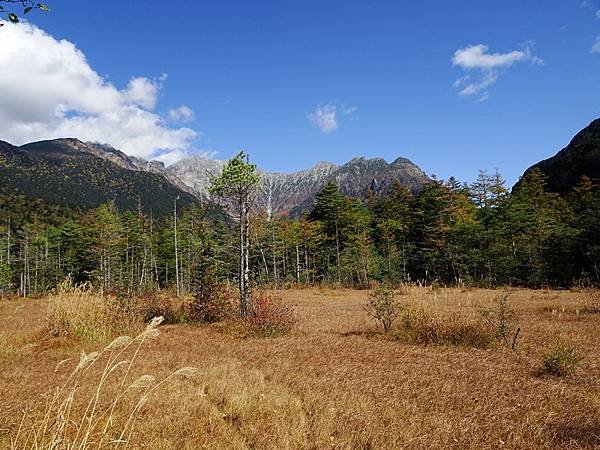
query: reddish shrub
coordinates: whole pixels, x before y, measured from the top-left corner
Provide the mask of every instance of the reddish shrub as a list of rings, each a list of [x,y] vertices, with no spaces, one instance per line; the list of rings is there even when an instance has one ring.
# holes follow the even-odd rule
[[[203,292],[202,295],[196,295],[189,306],[189,317],[193,320],[211,323],[217,322],[228,319],[234,316],[236,311],[234,293],[226,286],[217,285],[209,292]]]
[[[291,306],[284,304],[280,297],[261,291],[253,299],[249,314],[245,321],[252,334],[262,336],[278,336],[289,332],[297,321]]]

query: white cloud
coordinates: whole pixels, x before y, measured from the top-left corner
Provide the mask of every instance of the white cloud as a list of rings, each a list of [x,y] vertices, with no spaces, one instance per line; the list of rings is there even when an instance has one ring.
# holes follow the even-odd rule
[[[2,72],[0,79],[0,138],[18,145],[37,140],[61,137],[70,137],[110,144],[130,155],[145,158],[172,153],[174,157],[187,151],[198,134],[190,128],[168,126],[163,118],[154,111],[166,75],[153,80],[145,77],[133,77],[125,88],[119,89],[99,75],[88,63],[85,55],[72,43],[66,40],[58,40],[36,27],[26,23],[2,27],[2,51],[0,55],[0,65]]]
[[[453,86],[459,90],[459,95],[464,96],[478,96],[477,101],[485,101],[490,97],[489,88],[496,83],[501,73],[513,65],[520,62],[529,62],[534,65],[542,65],[544,61],[533,54],[533,42],[526,42],[522,50],[515,50],[504,53],[489,53],[489,47],[483,44],[473,45],[458,49],[454,54],[452,60],[452,64],[461,68],[469,73],[476,72],[475,79],[469,74],[459,78],[454,82]]]
[[[600,19],[600,10],[596,10],[595,15],[596,19]]]
[[[319,105],[313,112],[309,113],[307,117],[321,132],[326,133],[330,133],[334,131],[338,128],[337,115],[337,110],[336,106],[331,104],[321,106]]]
[[[463,96],[472,96],[481,93],[481,101],[489,99],[489,93],[486,89],[496,83],[498,76],[494,71],[488,71],[482,75],[482,77],[477,81],[472,82],[470,77],[464,77],[460,78],[454,83],[454,87],[460,89],[459,94]]]
[[[600,55],[600,36],[598,36],[595,41],[591,49],[591,53],[599,53]]]
[[[208,159],[215,159],[218,153],[219,152],[207,150],[195,150],[193,154],[184,150],[174,150],[176,151],[171,151],[160,154],[152,159],[163,162],[167,166],[171,165],[185,158],[193,156]]]
[[[168,111],[169,118],[173,121],[179,121],[186,122],[191,121],[195,119],[195,114],[193,110],[185,105],[181,105],[180,107],[172,109]]]
[[[308,120],[322,132],[325,133],[331,133],[339,128],[340,115],[346,116],[350,116],[356,112],[358,108],[354,106],[338,105],[334,102],[323,105],[318,105],[313,112],[307,114]]]
[[[456,51],[453,57],[453,65],[457,65],[465,69],[484,69],[489,70],[501,67],[506,67],[526,58],[527,54],[525,51],[513,51],[506,53],[488,53],[489,47],[482,44],[462,48]]]

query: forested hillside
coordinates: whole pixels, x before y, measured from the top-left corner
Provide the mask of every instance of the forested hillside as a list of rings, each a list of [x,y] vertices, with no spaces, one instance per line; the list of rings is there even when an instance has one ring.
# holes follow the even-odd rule
[[[0,141],[0,188],[4,192],[40,200],[69,209],[85,209],[94,208],[111,200],[122,210],[136,210],[140,208],[147,213],[160,217],[171,213],[174,198],[179,196],[181,206],[189,206],[200,201],[196,197],[176,186],[162,175],[148,171],[138,170],[118,164],[108,156],[116,156],[108,152],[105,158],[81,149],[85,144],[75,140],[59,139],[52,141],[42,141],[18,147]],[[9,213],[12,206],[11,202],[5,202],[5,207]]]
[[[577,134],[567,146],[554,156],[538,163],[529,168],[526,173],[538,168],[546,175],[547,183],[547,191],[565,194],[571,191],[579,182],[583,175],[596,182],[600,182],[600,119],[597,119]]]

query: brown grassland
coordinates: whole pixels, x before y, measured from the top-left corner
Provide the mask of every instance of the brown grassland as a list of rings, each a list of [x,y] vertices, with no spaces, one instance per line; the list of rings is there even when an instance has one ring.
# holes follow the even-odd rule
[[[223,448],[245,449],[398,448],[526,448],[530,449],[600,448],[600,315],[585,306],[584,291],[514,290],[508,299],[514,312],[513,327],[521,327],[515,350],[498,341],[475,346],[449,342],[433,343],[407,338],[396,330],[384,335],[364,311],[369,292],[352,290],[300,289],[279,292],[286,304],[293,306],[298,323],[289,334],[273,337],[239,337],[228,325],[162,324],[159,337],[138,325],[82,338],[45,335],[47,310],[53,299],[0,300],[0,448],[45,448],[40,428],[64,429],[52,448],[97,448],[102,447],[168,449]],[[410,286],[399,298],[401,303],[438,316],[441,321],[480,323],[482,309],[493,308],[501,290],[447,288],[435,290]],[[541,373],[544,352],[561,340],[574,347],[581,360],[575,372],[561,378]],[[90,359],[75,374],[76,386],[58,394],[56,412],[44,409],[80,362],[81,352],[101,351],[94,365]],[[148,337],[107,346],[118,334],[141,335]],[[407,317],[399,317],[395,328],[401,328]],[[153,391],[158,382],[172,376]]]

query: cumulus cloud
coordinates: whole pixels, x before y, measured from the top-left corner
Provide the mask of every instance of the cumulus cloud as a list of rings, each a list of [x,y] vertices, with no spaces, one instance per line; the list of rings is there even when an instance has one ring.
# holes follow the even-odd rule
[[[600,36],[598,36],[595,41],[591,49],[591,53],[596,53],[600,54]]]
[[[19,145],[30,141],[63,137],[76,137],[80,139],[110,144],[130,155],[148,159],[158,155],[173,155],[172,159],[186,152],[199,134],[189,128],[168,126],[163,118],[154,110],[166,75],[155,79],[134,76],[122,90],[116,87],[101,76],[90,66],[84,54],[72,43],[66,40],[58,40],[35,26],[25,23],[20,24],[2,27],[2,51],[0,55],[0,65],[2,72],[0,79],[0,139]]]
[[[173,121],[189,122],[195,119],[195,114],[192,109],[185,105],[181,105],[180,107],[172,109],[168,111],[169,118]]]
[[[338,105],[334,102],[323,105],[319,105],[311,112],[307,115],[308,120],[323,133],[331,133],[339,128],[340,116],[350,116],[356,112],[358,108],[354,106]]]
[[[452,59],[452,64],[464,70],[468,74],[457,79],[454,83],[454,87],[458,89],[461,96],[476,96],[478,101],[482,101],[486,100],[490,97],[489,88],[495,84],[502,72],[517,63],[524,62],[529,62],[534,65],[543,65],[543,60],[533,54],[533,43],[528,42],[524,45],[523,49],[510,51],[505,53],[490,53],[487,45],[481,44],[469,46],[456,50]]]

